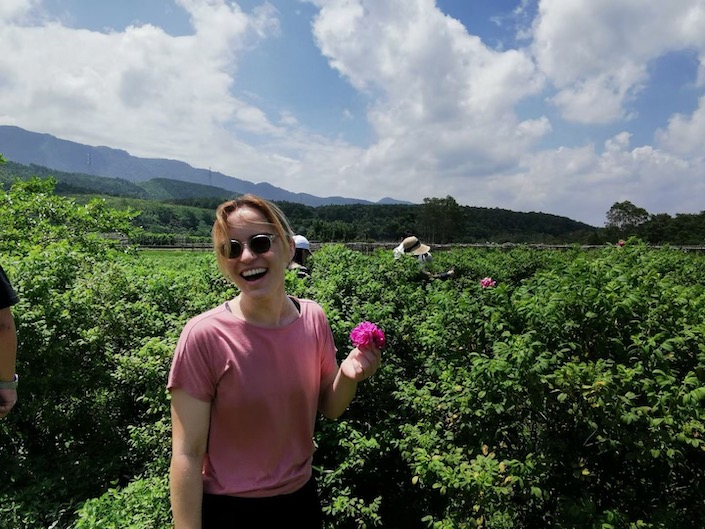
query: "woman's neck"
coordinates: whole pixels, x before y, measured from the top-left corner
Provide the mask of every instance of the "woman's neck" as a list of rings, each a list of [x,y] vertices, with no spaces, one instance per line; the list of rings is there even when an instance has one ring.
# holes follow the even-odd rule
[[[286,295],[272,299],[258,299],[254,300],[244,297],[240,294],[233,299],[233,312],[244,320],[255,325],[274,328],[285,326],[293,322],[298,316],[298,312],[294,304]]]

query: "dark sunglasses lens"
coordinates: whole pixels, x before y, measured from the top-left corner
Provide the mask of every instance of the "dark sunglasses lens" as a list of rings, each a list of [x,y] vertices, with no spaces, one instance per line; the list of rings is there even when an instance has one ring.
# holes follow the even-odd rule
[[[265,235],[258,235],[253,237],[250,241],[250,246],[251,250],[255,253],[260,254],[264,253],[270,250],[271,246],[271,241],[269,237]]]
[[[242,246],[240,242],[236,240],[231,240],[230,243],[230,252],[228,257],[231,259],[234,259],[240,256],[242,252]]]

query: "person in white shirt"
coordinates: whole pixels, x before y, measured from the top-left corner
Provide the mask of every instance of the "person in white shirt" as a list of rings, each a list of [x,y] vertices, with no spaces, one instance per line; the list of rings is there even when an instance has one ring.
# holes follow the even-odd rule
[[[422,279],[439,279],[444,280],[456,277],[455,270],[452,268],[445,272],[439,273],[433,273],[429,271],[427,265],[431,263],[432,257],[430,250],[430,246],[424,244],[415,236],[410,236],[403,239],[400,245],[393,249],[395,259],[399,259],[404,255],[412,255],[418,262]]]

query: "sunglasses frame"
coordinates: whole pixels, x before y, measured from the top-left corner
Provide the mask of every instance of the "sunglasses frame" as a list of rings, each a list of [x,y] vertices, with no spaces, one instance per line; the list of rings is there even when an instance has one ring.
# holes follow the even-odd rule
[[[259,255],[266,253],[271,250],[272,246],[273,240],[277,238],[278,234],[262,233],[253,235],[245,242],[235,239],[229,239],[230,249],[228,253],[227,244],[222,244],[221,251],[226,258],[231,259],[237,259],[241,256],[245,248],[249,248],[252,253]],[[252,247],[252,241],[259,238],[263,238],[269,241],[266,249],[259,251]],[[233,255],[234,248],[239,248],[236,255]]]

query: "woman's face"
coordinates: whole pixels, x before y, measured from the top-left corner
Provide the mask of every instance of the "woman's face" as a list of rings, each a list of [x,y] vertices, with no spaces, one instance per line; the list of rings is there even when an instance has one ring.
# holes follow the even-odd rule
[[[226,267],[229,275],[240,290],[242,295],[255,298],[264,298],[284,295],[284,277],[286,268],[293,254],[293,241],[285,240],[278,236],[274,227],[258,210],[247,207],[243,207],[231,213],[227,218],[229,239],[239,241],[242,251],[238,257],[226,259]],[[264,252],[256,253],[262,250],[255,242],[255,251],[251,247],[251,237],[262,234],[269,235],[271,240],[271,246]]]

